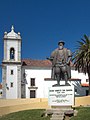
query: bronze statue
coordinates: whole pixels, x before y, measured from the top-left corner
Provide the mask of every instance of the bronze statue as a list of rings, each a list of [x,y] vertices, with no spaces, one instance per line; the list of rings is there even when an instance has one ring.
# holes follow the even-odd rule
[[[61,41],[59,41],[58,44],[58,48],[54,50],[51,54],[50,58],[48,58],[52,63],[52,73],[51,78],[53,79],[57,79],[57,83],[56,86],[60,86],[60,80],[65,80],[65,85],[68,85],[67,80],[71,78],[71,70],[70,65],[71,57],[72,55],[70,50],[66,48],[64,48],[64,46],[65,42]]]

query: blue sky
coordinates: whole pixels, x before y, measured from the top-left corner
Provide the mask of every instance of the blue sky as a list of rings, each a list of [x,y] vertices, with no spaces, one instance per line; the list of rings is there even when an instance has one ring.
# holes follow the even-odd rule
[[[65,47],[69,48],[72,52],[76,49],[77,41],[81,39],[82,38],[84,34],[86,34],[90,37],[90,0],[0,0],[0,65],[3,58],[3,36],[5,31],[9,32],[11,31],[11,27],[13,24],[16,32],[20,32],[22,37],[22,58],[42,59],[46,59],[57,46],[58,41],[61,40],[65,41]],[[0,80],[1,82],[1,78],[0,76]],[[1,72],[0,75],[1,77]]]

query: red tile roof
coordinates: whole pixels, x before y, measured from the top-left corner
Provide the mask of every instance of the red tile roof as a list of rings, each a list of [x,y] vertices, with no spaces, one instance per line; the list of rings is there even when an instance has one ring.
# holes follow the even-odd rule
[[[52,63],[48,60],[37,60],[27,59],[23,59],[22,61],[22,65],[25,66],[38,67],[51,67]]]
[[[87,83],[82,83],[81,86],[84,87],[89,87],[89,84]]]
[[[22,59],[22,65],[25,66],[39,67],[51,67],[52,65],[52,63],[48,60],[40,60],[26,59]],[[74,63],[70,62],[70,66],[73,66],[73,64]]]

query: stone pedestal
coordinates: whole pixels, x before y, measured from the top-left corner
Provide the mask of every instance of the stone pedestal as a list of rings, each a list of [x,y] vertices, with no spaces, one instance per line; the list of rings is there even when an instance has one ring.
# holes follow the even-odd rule
[[[73,85],[71,86],[64,86],[50,87],[48,90],[48,102],[50,106],[70,106],[74,105],[74,86]]]
[[[51,109],[47,109],[46,112],[47,116],[48,114],[51,115],[53,116],[49,119],[52,120],[67,120],[67,118],[68,118],[73,115],[74,115],[74,111],[71,106],[51,106]]]
[[[58,87],[55,86],[50,88],[49,87],[48,94],[48,102],[51,107],[52,118],[51,116],[50,120],[64,120],[67,113],[68,114],[73,114],[74,113],[72,107],[73,104],[74,106],[74,86],[56,86]]]

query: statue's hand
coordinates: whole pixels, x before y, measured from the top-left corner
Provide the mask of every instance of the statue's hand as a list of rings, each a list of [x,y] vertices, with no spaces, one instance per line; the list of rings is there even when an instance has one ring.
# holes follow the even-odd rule
[[[70,63],[71,57],[69,57],[66,63],[67,63],[68,66]]]
[[[51,59],[47,57],[46,59],[48,60]]]
[[[70,63],[70,61],[67,61],[66,64],[69,65]]]

